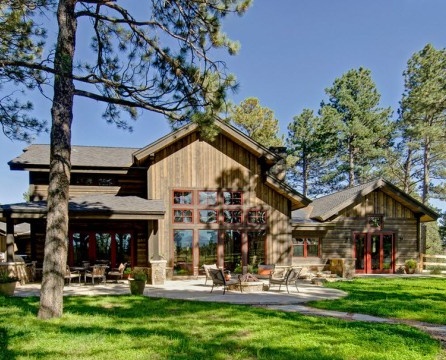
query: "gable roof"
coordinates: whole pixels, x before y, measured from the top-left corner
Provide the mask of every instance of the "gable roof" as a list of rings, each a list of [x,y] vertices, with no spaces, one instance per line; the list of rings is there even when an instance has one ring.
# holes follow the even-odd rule
[[[439,216],[437,213],[384,179],[377,179],[364,184],[360,185],[313,200],[311,213],[307,215],[309,219],[325,222],[330,219],[349,206],[357,204],[362,201],[365,196],[378,189],[382,191],[386,194],[405,206],[419,216],[422,222],[435,221]],[[302,218],[302,214],[293,212],[292,218],[297,219]]]
[[[232,126],[224,123],[219,120],[215,120],[214,125],[219,128],[219,132],[232,140],[250,152],[258,157],[263,157],[267,164],[273,165],[280,160],[280,157],[248,136]],[[197,124],[191,123],[193,124],[187,124],[141,149],[137,150],[133,155],[136,163],[142,161],[153,153],[157,152],[177,141],[195,132],[200,130]]]
[[[265,163],[271,166],[281,160],[281,157],[252,139],[248,136],[232,126],[225,123],[219,120],[215,120],[214,123],[219,129],[220,133],[229,138],[242,147],[254,155],[258,158],[262,158]],[[179,129],[170,133],[145,147],[139,150],[135,151],[133,155],[135,163],[140,163],[153,154],[169,146],[175,142],[199,130],[198,124],[187,124]],[[301,208],[309,204],[311,200],[307,198],[289,186],[284,182],[269,174],[265,174],[265,184],[290,200],[292,210]]]
[[[93,168],[112,169],[126,169],[132,166],[132,154],[139,149],[135,148],[112,147],[92,146],[72,146],[71,157],[71,162],[72,170]],[[33,144],[24,149],[22,154],[7,163],[12,170],[48,169],[50,160],[50,145],[46,144]]]

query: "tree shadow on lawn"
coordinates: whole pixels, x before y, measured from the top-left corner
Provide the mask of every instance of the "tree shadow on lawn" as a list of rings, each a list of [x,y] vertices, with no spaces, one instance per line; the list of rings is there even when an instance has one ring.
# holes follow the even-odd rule
[[[74,348],[81,339],[104,339],[98,358],[119,357],[119,348],[126,347],[135,354],[151,352],[160,358],[177,359],[200,359],[204,358],[239,359],[271,358],[276,359],[346,359],[342,352],[352,347],[359,349],[370,349],[372,355],[375,351],[377,342],[382,344],[384,357],[386,351],[385,346],[392,345],[388,351],[408,347],[415,354],[433,354],[438,347],[435,342],[426,335],[406,326],[392,326],[359,322],[347,322],[336,319],[309,317],[298,314],[255,308],[245,305],[233,305],[142,297],[122,296],[64,297],[64,318],[43,322],[35,319],[38,307],[38,298],[12,298],[8,301],[16,319],[20,313],[33,324],[31,330],[24,324],[17,324],[17,333],[13,335],[2,329],[2,350],[9,348],[6,359],[12,359],[26,355],[35,358],[70,358],[65,349],[53,348],[22,351],[19,347],[13,350],[8,347],[8,336],[14,336],[20,331],[23,341],[41,326],[45,331],[41,334],[60,334],[61,338],[72,342]]]

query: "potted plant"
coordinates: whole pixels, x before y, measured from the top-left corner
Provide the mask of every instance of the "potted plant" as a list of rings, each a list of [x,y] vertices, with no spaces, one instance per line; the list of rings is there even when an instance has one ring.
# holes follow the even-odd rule
[[[407,274],[413,274],[417,268],[417,261],[413,259],[410,259],[405,261],[405,270]]]
[[[144,292],[145,285],[147,280],[147,274],[145,269],[143,268],[134,268],[131,273],[128,279],[129,280],[130,290],[132,295],[142,295]]]
[[[123,277],[124,279],[128,279],[130,276],[132,271],[130,267],[129,267],[125,268],[125,269],[123,273]]]
[[[10,275],[10,272],[8,268],[4,267],[0,267],[0,295],[7,296],[12,296],[14,293],[17,281],[19,281],[19,279],[15,276]]]

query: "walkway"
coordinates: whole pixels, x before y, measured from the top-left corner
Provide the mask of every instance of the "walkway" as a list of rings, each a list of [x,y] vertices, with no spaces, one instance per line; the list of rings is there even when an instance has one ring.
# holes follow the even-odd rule
[[[360,321],[410,325],[428,333],[433,337],[440,340],[442,347],[446,349],[446,325],[439,325],[420,322],[376,317],[368,315],[316,309],[303,304],[312,301],[341,298],[347,294],[343,291],[323,287],[304,282],[299,285],[299,293],[293,288],[289,295],[283,287],[279,293],[277,286],[270,291],[251,293],[241,293],[237,291],[227,291],[224,296],[221,288],[214,288],[214,293],[210,293],[211,285],[204,285],[204,278],[195,280],[182,280],[168,281],[162,286],[146,285],[144,296],[159,298],[181,299],[185,300],[242,304],[283,311],[298,312],[304,315],[315,316],[324,316],[353,321]],[[80,285],[74,284],[64,287],[64,296],[121,295],[130,293],[127,281],[122,280],[117,283],[107,283],[107,285]],[[29,296],[40,296],[40,284],[35,283],[17,286],[14,296],[22,297]]]

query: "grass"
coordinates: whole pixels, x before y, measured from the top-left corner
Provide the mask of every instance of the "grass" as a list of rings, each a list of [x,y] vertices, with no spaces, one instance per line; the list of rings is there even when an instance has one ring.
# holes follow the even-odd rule
[[[446,279],[439,277],[422,278],[418,277],[390,278],[370,278],[362,277],[349,281],[342,281],[329,283],[325,286],[346,291],[348,296],[339,300],[314,302],[309,305],[319,308],[367,314],[376,316],[421,321],[437,324],[446,324]]]
[[[38,298],[0,298],[0,359],[14,360],[19,359],[133,359],[222,359],[313,359],[317,360],[366,359],[436,359],[441,352],[439,343],[426,334],[408,326],[345,321],[329,318],[304,316],[300,314],[269,310],[241,305],[195,302],[134,296],[65,297],[64,317],[43,322],[37,319]]]

